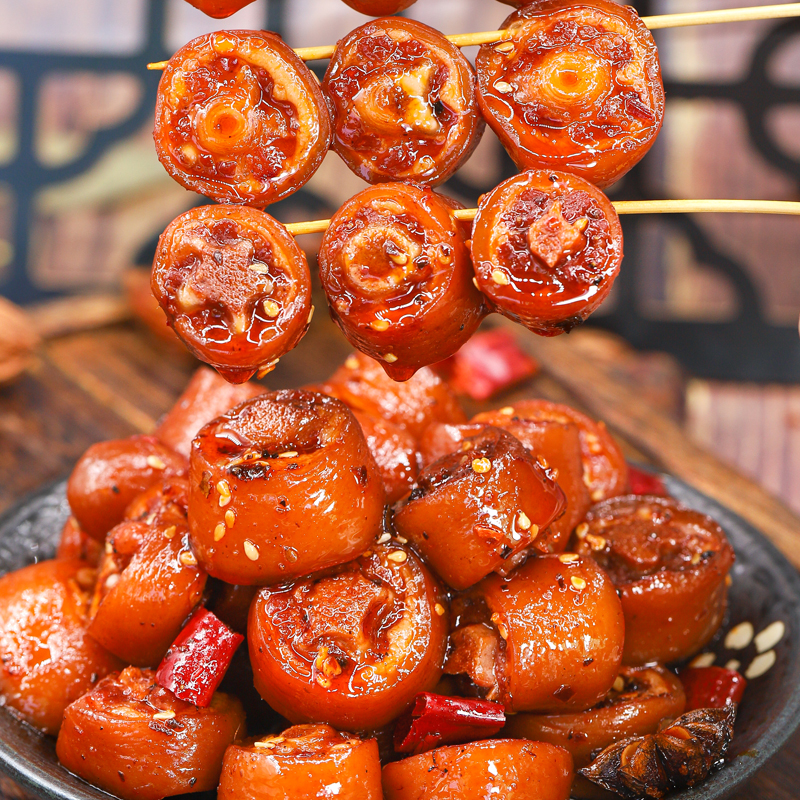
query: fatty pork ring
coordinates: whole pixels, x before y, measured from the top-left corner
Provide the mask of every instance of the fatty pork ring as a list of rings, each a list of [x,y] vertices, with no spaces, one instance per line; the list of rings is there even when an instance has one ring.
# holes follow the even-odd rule
[[[505,578],[493,574],[453,601],[453,617],[458,624],[451,634],[451,649],[445,668],[445,674],[464,676],[465,689],[487,699],[502,703],[509,712],[531,711],[562,713],[590,708],[605,697],[618,675],[622,658],[625,629],[622,607],[611,580],[593,560],[570,553],[533,557]]]
[[[410,706],[418,693],[431,690],[439,680],[446,651],[448,627],[445,594],[419,558],[406,547],[389,543],[376,545],[355,560],[325,573],[261,589],[252,604],[248,624],[248,642],[256,689],[272,708],[293,722],[324,722],[344,730],[375,729],[387,725]]]
[[[320,166],[331,143],[331,124],[325,97],[313,74],[277,34],[261,31],[219,31],[193,39],[173,56],[162,74],[156,103],[154,137],[157,155],[169,174],[184,187],[224,203],[240,203],[263,208],[299,190]]]
[[[267,392],[243,403],[205,426],[194,440],[190,461],[189,519],[192,544],[200,564],[212,576],[236,585],[266,585],[341,564],[364,552],[382,531],[384,493],[381,477],[358,422],[346,405],[331,397],[301,390]]]
[[[633,8],[607,0],[537,0],[509,16],[501,26],[507,33],[501,42],[482,46],[476,60],[481,111],[520,169],[553,169],[573,173],[600,187],[611,185],[640,161],[653,144],[663,121],[665,105],[658,53],[652,36]]]
[[[521,173],[506,180],[480,199],[478,212],[474,222],[470,248],[478,287],[495,311],[540,335],[553,336],[569,331],[586,320],[608,295],[619,272],[623,255],[622,228],[614,206],[601,191],[580,177],[551,170],[537,170]]]
[[[692,656],[709,641],[722,623],[727,605],[728,574],[734,562],[734,552],[721,527],[710,517],[682,506],[671,498],[629,495],[610,499],[593,507],[575,533],[575,550],[598,563],[613,581],[621,600],[626,626],[624,662],[633,665],[655,662],[669,663]]]
[[[56,745],[57,757],[67,769],[92,784],[124,800],[156,800],[184,793],[210,791],[217,787],[226,748],[245,734],[245,713],[238,698],[218,692],[212,697],[210,705],[202,708],[177,698],[174,694],[158,685],[153,671],[129,667],[121,672],[109,675],[68,708]]]
[[[218,793],[219,800],[277,800],[334,796],[343,800],[382,800],[381,781],[381,767],[376,739],[362,739],[353,735],[339,732],[327,725],[296,725],[285,730],[279,735],[267,736],[229,746],[225,755]]]
[[[368,182],[409,181],[419,185],[435,186],[445,181],[468,159],[480,140],[485,124],[478,110],[475,72],[459,49],[433,28],[411,19],[387,17],[361,26],[339,41],[324,78],[323,87],[333,110],[333,148],[353,172]]]
[[[196,208],[176,217],[160,237],[151,275],[151,288],[170,325],[190,352],[213,367],[230,383],[243,383],[257,373],[261,377],[274,369],[279,359],[297,345],[308,329],[313,313],[310,272],[304,253],[284,226],[262,211],[238,206],[213,205]]]

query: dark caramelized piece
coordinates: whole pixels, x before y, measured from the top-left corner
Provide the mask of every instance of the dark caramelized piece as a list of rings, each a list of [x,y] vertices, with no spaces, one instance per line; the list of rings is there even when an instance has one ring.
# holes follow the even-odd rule
[[[443,747],[386,765],[383,770],[383,787],[385,800],[476,800],[480,798],[491,798],[521,800],[568,800],[573,776],[572,759],[567,751],[546,743],[504,739],[497,739]]]
[[[382,16],[395,14],[411,6],[417,0],[343,0],[347,5],[361,13],[372,16]]]
[[[127,663],[139,666],[157,666],[181,628],[184,621],[201,600],[207,577],[206,573],[199,567],[190,547],[187,508],[188,483],[183,479],[176,479],[161,486],[155,487],[134,503],[129,518],[109,532],[93,598],[89,634],[104,647]]]
[[[607,748],[587,767],[580,770],[580,774],[602,787],[630,800],[635,800],[642,797],[661,798],[670,792],[694,786],[706,779],[715,768],[720,766],[733,738],[733,730],[737,706],[730,705],[720,709],[703,709],[689,712],[677,718],[671,725],[660,732],[643,737],[624,740]]]
[[[376,739],[363,740],[351,734],[339,732],[327,725],[295,725],[279,734],[229,746],[225,756],[218,794],[219,800],[297,800],[301,798],[322,798],[335,796],[336,800],[382,800],[380,763]]]
[[[174,220],[161,236],[153,265],[151,284],[153,293],[167,316],[170,325],[192,353],[215,368],[228,381],[241,384],[258,372],[260,377],[273,369],[280,358],[295,346],[306,332],[312,315],[310,274],[304,253],[284,227],[264,212],[246,207],[213,205],[193,209]]]
[[[541,335],[552,336],[567,332],[585,320],[607,296],[619,271],[623,255],[621,226],[614,207],[601,191],[577,176],[542,170],[521,173],[508,179],[481,198],[473,229],[471,251],[479,287],[499,313]]]
[[[189,510],[192,543],[201,565],[214,577],[239,585],[269,584],[346,562],[364,551],[381,532],[384,496],[381,477],[358,423],[347,407],[336,399],[301,390],[269,392],[244,403],[205,426],[194,440],[191,456]]]
[[[433,576],[413,553],[401,546],[376,545],[359,558],[328,573],[262,589],[252,604],[248,625],[248,643],[257,691],[275,710],[293,722],[319,721],[350,730],[375,729],[387,724],[408,708],[418,693],[432,689],[439,679],[446,650],[447,630],[446,602]]]
[[[398,381],[407,380],[419,369],[450,356],[473,334],[486,312],[483,298],[473,284],[473,271],[461,224],[450,215],[455,203],[428,190],[407,184],[384,184],[367,189],[346,202],[334,216],[323,237],[319,258],[321,278],[333,317],[351,344],[362,352],[378,360],[388,375]]]
[[[208,708],[199,708],[175,697],[172,693],[156,684],[153,671],[130,667],[118,674],[110,675],[68,708],[56,747],[58,758],[67,769],[92,784],[124,800],[153,800],[185,793],[208,791],[216,788],[226,747],[245,734],[245,713],[238,699],[221,693],[215,694]]]
[[[462,423],[467,420],[457,397],[450,387],[429,368],[422,368],[409,380],[399,383],[388,377],[378,362],[360,353],[351,355],[324,385],[323,391],[338,398],[355,410],[364,411],[383,418],[407,431],[418,441],[431,422]]]
[[[477,107],[476,79],[473,69],[459,49],[433,28],[410,19],[388,17],[362,25],[339,41],[326,73],[323,87],[332,104],[334,133],[333,147],[353,172],[369,182],[408,181],[428,186],[438,185],[451,176],[470,155],[479,141],[485,125]]]
[[[481,111],[520,169],[554,169],[572,173],[602,187],[611,184],[633,167],[653,145],[664,117],[664,94],[656,43],[634,9],[608,0],[539,0],[512,14],[501,26],[507,34],[501,43],[483,45],[476,60]]]
[[[445,673],[468,676],[474,690],[487,699],[502,702],[507,711],[533,711],[560,713],[583,710],[592,707],[606,696],[619,672],[623,649],[624,623],[621,605],[611,581],[591,559],[584,559],[573,553],[533,557],[505,578],[492,574],[452,603],[456,629],[451,634],[451,647]]]
[[[84,562],[73,560],[41,561],[0,577],[0,704],[25,721],[49,734],[55,735],[61,725],[65,707],[90,689],[97,679],[121,667],[121,663],[86,634],[87,616],[96,571]]]
[[[538,399],[520,401],[497,412],[489,412],[477,415],[473,420],[506,428],[529,447],[534,447],[533,429],[528,440],[526,432],[529,423],[554,422],[578,427],[580,434],[580,443],[583,466],[583,480],[590,494],[591,501],[596,503],[607,498],[623,494],[627,490],[628,468],[622,452],[602,421],[597,421],[567,405]]]
[[[261,31],[220,31],[195,38],[175,54],[162,74],[156,103],[154,137],[157,155],[169,174],[184,187],[210,197],[219,202],[242,203],[262,208],[301,189],[320,165],[330,145],[331,129],[326,100],[313,74],[277,34]]]
[[[217,19],[221,19],[229,17],[254,1],[255,0],[187,0],[191,5],[200,10],[209,16]]]
[[[586,519],[586,525],[576,530],[577,552],[596,560],[610,576],[622,601],[626,626],[624,663],[636,665],[656,661],[667,663],[691,656],[708,642],[722,623],[727,603],[726,577],[734,562],[734,553],[721,527],[710,517],[682,506],[670,498],[629,495],[608,500],[592,508]]]
[[[476,435],[465,439],[458,450],[432,464],[420,475],[415,488],[393,516],[396,531],[410,541],[442,579],[457,591],[472,586],[491,572],[507,572],[544,529],[564,511],[564,495],[519,441],[501,429],[489,426]]]
[[[543,741],[563,747],[572,754],[576,769],[588,766],[597,752],[620,740],[656,733],[663,720],[671,721],[684,712],[686,697],[680,681],[676,675],[663,667],[657,665],[646,667],[623,667],[610,692],[601,702],[591,709],[577,713],[540,715],[523,713],[510,716],[504,729],[505,736]]]
[[[67,498],[73,514],[82,530],[94,539],[102,540],[110,529],[123,520],[127,507],[146,489],[172,477],[186,475],[187,460],[159,442],[152,436],[137,435],[126,439],[104,441],[91,446],[76,464],[67,484]]]
[[[161,420],[154,433],[157,439],[175,451],[188,458],[190,453],[192,440],[203,426],[240,403],[264,392],[264,388],[256,383],[247,383],[239,385],[232,385],[212,370],[202,366],[195,371],[185,389],[173,406]]]

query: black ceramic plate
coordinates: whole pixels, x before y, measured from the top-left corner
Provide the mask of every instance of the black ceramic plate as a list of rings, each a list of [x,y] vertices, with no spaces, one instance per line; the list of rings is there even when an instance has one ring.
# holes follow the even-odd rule
[[[706,653],[715,655],[715,664],[724,665],[734,658],[745,672],[759,655],[755,640],[738,649],[725,648],[726,633],[741,623],[751,622],[755,635],[777,621],[784,624],[785,633],[765,651],[774,653],[774,664],[762,675],[751,680],[739,712],[732,755],[725,767],[699,787],[674,796],[675,800],[717,800],[724,797],[754,774],[784,743],[800,722],[800,575],[763,535],[730,511],[676,479],[665,478],[671,494],[689,506],[713,516],[727,532],[737,556],[730,596],[730,617]],[[66,800],[84,800],[110,797],[66,772],[56,760],[53,739],[40,735],[0,708],[0,768],[39,798]],[[55,484],[29,497],[0,519],[0,574],[52,556],[60,530],[68,515],[64,483]],[[760,654],[761,663],[767,664],[772,656]]]

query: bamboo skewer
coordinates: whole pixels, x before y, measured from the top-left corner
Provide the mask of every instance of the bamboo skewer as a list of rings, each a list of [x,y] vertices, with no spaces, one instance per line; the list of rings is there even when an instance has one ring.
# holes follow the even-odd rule
[[[800,2],[773,5],[670,14],[642,17],[644,24],[651,30],[743,21],[800,17]],[[500,42],[506,37],[506,30],[491,31],[451,35],[445,37],[459,47],[465,47]],[[295,49],[295,53],[304,61],[311,61],[332,58],[336,45],[325,46],[300,48]],[[169,61],[152,62],[147,65],[147,70],[163,70]]]
[[[714,199],[677,199],[669,200],[617,201],[612,203],[618,214],[623,215],[659,213],[732,213],[800,215],[800,202],[760,200]],[[286,228],[292,235],[297,236],[324,232],[330,224],[330,218],[287,224]],[[453,212],[454,218],[460,221],[473,221],[477,213],[477,208],[457,210]]]

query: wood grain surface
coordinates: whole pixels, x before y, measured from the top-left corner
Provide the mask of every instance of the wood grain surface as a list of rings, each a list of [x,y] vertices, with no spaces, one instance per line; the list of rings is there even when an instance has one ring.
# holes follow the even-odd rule
[[[132,324],[121,324],[98,331],[70,335],[45,343],[32,365],[15,384],[0,388],[0,512],[42,484],[66,476],[74,462],[92,442],[150,430],[182,390],[197,363]],[[522,397],[536,395],[572,404],[606,420],[630,457],[652,463],[680,477],[741,514],[769,536],[796,565],[800,565],[800,521],[776,499],[689,441],[675,422],[645,404],[628,385],[620,384],[607,368],[572,346],[567,336],[548,340],[522,335],[521,340],[542,365],[542,372],[530,382],[494,402],[504,405]],[[295,386],[324,379],[347,355],[350,348],[321,314],[309,334],[265,381],[271,388]],[[797,778],[800,773],[800,732],[734,799],[793,800],[798,797]],[[7,780],[0,777],[0,800],[27,800],[26,794]]]

